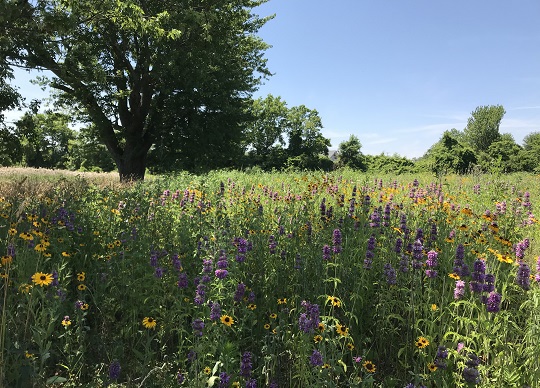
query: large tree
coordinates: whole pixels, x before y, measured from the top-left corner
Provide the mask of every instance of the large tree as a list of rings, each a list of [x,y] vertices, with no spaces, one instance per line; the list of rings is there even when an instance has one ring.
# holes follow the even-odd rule
[[[178,147],[188,147],[193,127],[199,138],[208,138],[228,131],[239,132],[246,101],[265,75],[269,75],[263,54],[268,46],[255,34],[268,18],[260,18],[251,11],[266,0],[62,0],[0,0],[0,49],[10,65],[33,69],[49,70],[54,75],[49,84],[58,94],[59,101],[68,103],[95,125],[97,138],[105,145],[115,161],[121,180],[144,179],[148,153],[152,146],[160,147],[165,137],[169,143],[178,141]],[[201,124],[209,115],[213,124]],[[220,122],[219,116],[227,118]]]
[[[475,152],[486,152],[489,147],[493,142],[498,141],[501,135],[500,134],[499,129],[501,121],[505,113],[506,113],[502,105],[493,105],[489,106],[479,106],[472,112],[465,129],[464,130],[464,140],[472,147]]]

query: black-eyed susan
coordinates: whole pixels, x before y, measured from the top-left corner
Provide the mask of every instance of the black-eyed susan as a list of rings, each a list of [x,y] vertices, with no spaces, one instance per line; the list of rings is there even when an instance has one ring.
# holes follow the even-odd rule
[[[315,335],[314,338],[314,342],[317,343],[321,342],[323,338],[321,335]]]
[[[449,276],[449,277],[455,280],[460,280],[460,276],[455,273],[451,273],[447,275]]]
[[[437,365],[435,363],[431,362],[430,361],[427,366],[430,372],[435,372],[437,369]]]
[[[341,336],[348,336],[348,332],[349,330],[346,326],[339,324],[337,324],[336,327],[336,332]]]
[[[376,372],[376,367],[374,363],[368,360],[367,360],[362,364],[364,368],[367,372],[372,374]]]
[[[240,382],[236,381],[232,383],[232,387],[234,388],[238,388],[242,386],[241,385]]]
[[[323,332],[326,328],[325,324],[322,322],[321,321],[318,325],[318,330],[321,332]]]
[[[84,291],[88,288],[87,287],[86,285],[81,283],[81,285],[80,283],[77,287],[77,289],[80,291]]]
[[[12,263],[13,261],[13,257],[10,255],[4,255],[3,257],[2,255],[1,261],[2,265],[6,266]]]
[[[328,296],[327,299],[328,303],[329,301],[333,307],[341,307],[341,302],[339,298],[332,296]]]
[[[287,304],[287,298],[278,298],[277,303],[280,304]]]
[[[263,326],[265,330],[269,330],[270,328],[270,324],[266,323],[267,324],[263,324],[265,325]]]
[[[13,236],[17,234],[17,230],[14,228],[10,228],[8,231],[8,235],[11,236]]]
[[[426,348],[429,344],[429,340],[426,338],[422,336],[420,336],[415,343],[415,346],[420,349]]]
[[[247,305],[247,308],[251,310],[255,310],[257,306],[255,304],[251,303]]]
[[[80,307],[81,310],[85,311],[89,309],[89,304],[87,303],[83,303]]]
[[[276,319],[277,318],[277,314],[276,313],[272,313],[268,316],[272,319]]]
[[[44,244],[40,243],[38,244],[34,247],[34,249],[35,251],[40,253],[45,252],[47,248]]]
[[[207,366],[206,366],[203,371],[205,374],[209,375],[211,372],[211,368]]]
[[[65,251],[64,251],[60,254],[64,257],[70,257],[71,255],[71,254]]]
[[[25,232],[23,232],[18,236],[24,240],[28,241],[32,241],[34,237],[33,236],[31,233]]]
[[[64,326],[66,328],[70,326],[71,325],[71,321],[69,316],[64,316],[63,320],[61,322],[62,326]]]
[[[330,368],[330,364],[326,363],[322,365],[322,369],[328,369]]]
[[[81,282],[85,280],[85,274],[86,276],[85,272],[79,272],[81,273],[77,273],[77,280]]]
[[[24,283],[20,285],[18,289],[19,289],[19,292],[28,294],[30,291],[32,287],[32,285],[30,284]]]
[[[151,317],[145,317],[142,321],[143,326],[147,329],[153,329],[156,327],[157,323],[155,319]]]
[[[225,325],[230,327],[234,324],[234,320],[231,316],[227,315],[223,315],[220,317],[220,321]]]
[[[31,278],[34,284],[41,286],[41,287],[50,285],[53,281],[53,275],[48,273],[36,272]]]
[[[351,351],[354,350],[355,346],[353,345],[355,344],[349,343],[346,344],[347,349]]]

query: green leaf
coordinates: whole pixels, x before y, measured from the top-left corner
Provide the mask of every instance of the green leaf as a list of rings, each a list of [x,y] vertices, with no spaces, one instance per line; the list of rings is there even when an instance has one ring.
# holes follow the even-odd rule
[[[61,383],[67,382],[68,380],[67,378],[59,376],[53,376],[49,378],[48,378],[46,382],[47,385],[49,385]]]

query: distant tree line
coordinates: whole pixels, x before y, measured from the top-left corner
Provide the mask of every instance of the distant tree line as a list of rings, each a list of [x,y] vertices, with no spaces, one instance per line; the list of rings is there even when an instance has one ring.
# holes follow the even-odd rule
[[[358,170],[385,173],[412,173],[426,171],[439,175],[454,173],[463,174],[475,169],[495,173],[506,173],[522,171],[540,173],[540,132],[532,132],[524,138],[522,145],[517,144],[511,134],[499,132],[500,123],[505,113],[503,106],[479,106],[472,114],[464,130],[451,129],[444,132],[439,141],[432,145],[422,157],[414,160],[394,154],[363,155],[360,139],[354,135],[339,144],[336,151],[330,151],[330,140],[322,135],[322,121],[317,111],[303,105],[290,107],[279,97],[269,95],[265,98],[254,99],[246,109],[244,127],[236,143],[228,141],[226,149],[218,144],[220,139],[206,139],[200,142],[190,139],[189,152],[174,147],[175,142],[165,143],[151,149],[148,158],[148,167],[152,173],[168,173],[182,170],[202,172],[218,168],[246,169],[256,167],[266,171],[291,169],[328,171],[344,167]],[[71,117],[66,114],[47,110],[40,112],[38,103],[33,101],[25,113],[13,124],[0,123],[0,165],[90,171],[116,171],[116,165],[105,145],[96,140],[96,127],[91,123],[74,128]]]

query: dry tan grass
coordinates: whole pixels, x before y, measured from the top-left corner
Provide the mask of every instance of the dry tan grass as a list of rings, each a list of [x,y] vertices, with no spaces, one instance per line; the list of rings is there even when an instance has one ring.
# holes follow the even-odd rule
[[[0,167],[0,196],[7,198],[16,198],[23,199],[34,198],[36,199],[51,195],[59,190],[64,192],[85,190],[90,185],[101,187],[105,187],[118,188],[125,187],[125,184],[121,184],[117,173],[72,172],[74,171],[13,167]]]

